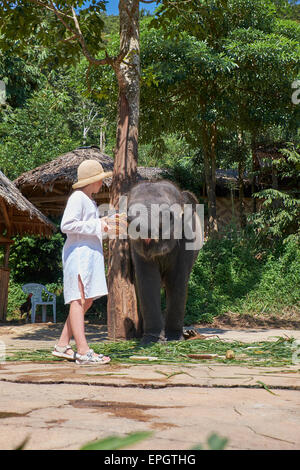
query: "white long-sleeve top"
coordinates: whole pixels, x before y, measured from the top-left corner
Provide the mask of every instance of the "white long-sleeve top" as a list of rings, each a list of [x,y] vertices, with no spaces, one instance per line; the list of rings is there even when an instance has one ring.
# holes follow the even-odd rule
[[[68,235],[63,247],[62,256],[64,280],[64,294],[65,304],[69,303],[73,300],[80,299],[81,296],[78,285],[78,276],[79,274],[84,286],[84,290],[85,298],[97,298],[108,294],[107,285],[105,276],[101,223],[96,202],[91,199],[81,190],[76,190],[71,195],[68,200],[63,216],[60,227],[62,232]]]

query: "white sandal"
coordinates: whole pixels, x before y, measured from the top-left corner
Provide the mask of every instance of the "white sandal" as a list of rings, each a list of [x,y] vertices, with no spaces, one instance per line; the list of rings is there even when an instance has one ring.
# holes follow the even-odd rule
[[[75,353],[76,357],[76,364],[82,365],[91,364],[105,364],[109,363],[111,359],[107,356],[105,356],[101,354],[95,354],[93,350],[89,348],[89,350],[86,354],[82,355],[78,353]]]
[[[69,344],[68,345],[61,347],[57,345],[56,344],[52,353],[54,356],[67,359],[71,361],[75,361],[76,357],[76,353]],[[73,354],[73,355],[67,353],[68,350],[72,350]]]

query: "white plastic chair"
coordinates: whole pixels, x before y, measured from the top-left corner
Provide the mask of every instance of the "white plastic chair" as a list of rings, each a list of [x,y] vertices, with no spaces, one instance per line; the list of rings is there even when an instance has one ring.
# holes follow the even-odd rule
[[[31,298],[32,305],[31,314],[31,322],[33,323],[35,322],[36,310],[37,305],[42,305],[42,321],[46,323],[46,313],[47,305],[52,305],[53,309],[53,322],[56,323],[56,295],[48,291],[44,285],[33,283],[29,283],[22,286],[23,292],[28,294],[31,293],[34,295]],[[47,299],[45,302],[42,298],[42,294],[44,291],[47,295]],[[52,300],[49,298],[52,297]]]

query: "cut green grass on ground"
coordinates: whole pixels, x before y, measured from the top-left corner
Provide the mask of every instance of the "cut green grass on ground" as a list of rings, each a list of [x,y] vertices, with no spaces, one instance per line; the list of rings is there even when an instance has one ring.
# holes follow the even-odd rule
[[[141,364],[163,364],[172,363],[176,364],[217,363],[241,365],[254,366],[264,366],[281,367],[295,364],[293,354],[295,350],[295,342],[294,338],[286,338],[280,337],[275,341],[265,341],[253,343],[233,342],[226,342],[218,339],[171,342],[164,344],[156,344],[143,348],[139,346],[139,342],[134,340],[130,341],[110,342],[106,342],[90,345],[96,352],[111,356],[112,363]],[[8,353],[6,359],[8,361],[29,361],[54,362],[61,361],[61,359],[56,358],[51,354],[51,350],[43,349],[39,350],[21,350]],[[211,359],[193,359],[186,356],[189,354],[217,354],[218,356]],[[149,362],[144,360],[134,360],[129,358],[135,355],[149,357],[157,357],[157,360]],[[226,359],[226,351],[233,350],[235,357],[232,359]]]

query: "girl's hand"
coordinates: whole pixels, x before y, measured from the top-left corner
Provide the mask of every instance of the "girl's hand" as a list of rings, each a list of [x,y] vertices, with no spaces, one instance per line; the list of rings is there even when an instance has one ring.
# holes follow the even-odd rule
[[[101,218],[101,225],[102,231],[110,236],[111,235],[115,235],[126,234],[127,232],[127,217],[126,213],[123,213],[119,214],[114,214],[111,216],[106,216]]]

